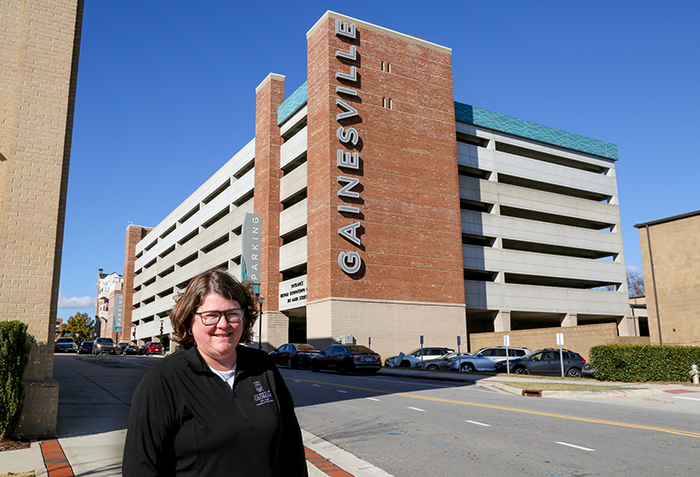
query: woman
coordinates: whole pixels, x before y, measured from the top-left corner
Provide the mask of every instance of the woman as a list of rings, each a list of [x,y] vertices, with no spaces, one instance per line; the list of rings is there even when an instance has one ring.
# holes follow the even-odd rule
[[[303,443],[291,396],[281,376],[265,352],[239,345],[249,341],[257,314],[255,296],[223,270],[211,270],[193,278],[170,314],[175,336],[183,348],[165,358],[143,377],[133,396],[123,460],[123,476],[307,476]]]

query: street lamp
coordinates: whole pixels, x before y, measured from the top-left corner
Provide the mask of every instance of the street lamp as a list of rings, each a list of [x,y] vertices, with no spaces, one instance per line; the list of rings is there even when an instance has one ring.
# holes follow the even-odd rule
[[[259,306],[259,349],[263,348],[262,347],[262,323],[263,309],[264,297],[260,295],[258,296]]]

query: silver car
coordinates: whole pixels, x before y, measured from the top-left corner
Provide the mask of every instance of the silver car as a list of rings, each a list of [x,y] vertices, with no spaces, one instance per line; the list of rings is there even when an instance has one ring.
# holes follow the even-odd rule
[[[455,358],[450,363],[450,369],[468,372],[481,371],[486,371],[495,372],[496,364],[506,360],[506,347],[485,347],[469,355]],[[520,347],[508,347],[508,357],[511,362],[532,352],[529,349]]]

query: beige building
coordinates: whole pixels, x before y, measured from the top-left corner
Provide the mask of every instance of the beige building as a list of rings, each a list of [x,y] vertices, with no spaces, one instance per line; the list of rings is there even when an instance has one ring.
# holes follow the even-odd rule
[[[700,296],[700,210],[694,212],[635,225],[639,232],[645,284],[650,340],[652,344],[687,345],[700,345],[700,320],[697,315],[698,303]]]
[[[83,0],[13,0],[0,3],[0,320],[26,322],[33,342],[28,368],[25,373],[26,397],[23,414],[18,432],[27,437],[54,435],[59,389],[53,379],[53,350],[55,338],[59,280],[74,104],[83,7]]]

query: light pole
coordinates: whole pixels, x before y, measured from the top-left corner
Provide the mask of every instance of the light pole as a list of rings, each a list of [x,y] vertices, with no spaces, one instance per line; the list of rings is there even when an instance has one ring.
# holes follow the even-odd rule
[[[264,297],[260,295],[258,296],[259,306],[259,349],[263,348],[262,347],[262,323],[263,309]]]

